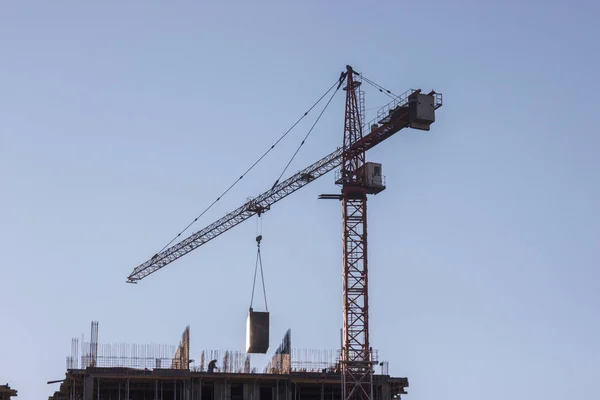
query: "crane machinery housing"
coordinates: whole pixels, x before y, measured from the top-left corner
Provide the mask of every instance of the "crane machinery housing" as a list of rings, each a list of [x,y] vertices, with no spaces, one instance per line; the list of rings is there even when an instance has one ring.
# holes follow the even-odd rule
[[[340,200],[342,205],[343,279],[343,342],[340,354],[341,399],[373,399],[373,377],[375,362],[369,340],[369,320],[367,242],[367,194],[376,194],[385,189],[381,164],[366,162],[365,153],[404,128],[410,128],[428,131],[435,120],[435,110],[442,106],[442,95],[434,91],[424,94],[420,89],[408,91],[399,96],[390,96],[393,100],[381,108],[373,121],[365,124],[363,99],[360,87],[364,81],[374,85],[381,91],[385,90],[355,71],[350,65],[341,74],[336,88],[342,87],[346,94],[343,145],[331,153],[281,182],[209,225],[177,243],[161,251],[135,268],[128,277],[127,282],[136,283],[141,280],[255,215],[268,211],[274,204],[320,177],[341,166],[336,182],[341,188],[341,194],[324,194],[318,198]]]

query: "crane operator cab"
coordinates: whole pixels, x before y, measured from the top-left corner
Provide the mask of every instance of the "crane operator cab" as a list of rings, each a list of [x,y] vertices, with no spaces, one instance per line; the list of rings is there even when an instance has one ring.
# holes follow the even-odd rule
[[[367,189],[367,194],[377,194],[386,189],[385,182],[385,178],[382,173],[382,165],[379,163],[370,162],[366,162],[359,170],[358,175],[363,187]]]

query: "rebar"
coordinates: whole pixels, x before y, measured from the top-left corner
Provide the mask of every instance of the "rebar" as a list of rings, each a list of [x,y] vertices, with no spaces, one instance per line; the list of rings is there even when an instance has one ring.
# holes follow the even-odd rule
[[[85,368],[93,366],[100,367],[119,367],[144,369],[165,368],[169,368],[172,363],[173,357],[176,354],[178,346],[168,345],[151,344],[147,345],[118,343],[106,344],[93,344],[89,342],[84,342],[82,348],[81,367]],[[98,355],[93,356],[91,352],[95,346]]]
[[[181,365],[179,357],[175,357],[188,342],[184,339],[179,346],[155,344],[134,344],[116,343],[104,344],[85,342],[81,343],[81,368],[94,367],[110,368],[159,369],[189,369],[195,372],[206,372],[206,365],[212,360],[216,360],[217,373],[241,373],[250,374],[257,373],[278,374],[301,373],[338,373],[340,366],[340,351],[328,349],[294,349],[284,348],[285,352],[276,352],[269,363],[260,369],[252,365],[251,355],[242,351],[227,350],[227,349],[201,351],[198,364],[186,362],[189,365]],[[72,343],[71,356],[66,357],[67,369],[77,369],[79,365],[79,339],[73,338]],[[389,371],[388,363],[384,362],[376,372],[387,375]],[[372,362],[377,363],[378,357],[377,350],[372,350]]]

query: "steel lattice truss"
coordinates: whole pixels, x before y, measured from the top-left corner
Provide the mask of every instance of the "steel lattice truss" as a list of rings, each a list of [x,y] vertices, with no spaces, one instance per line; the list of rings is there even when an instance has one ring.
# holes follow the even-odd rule
[[[342,192],[343,259],[343,335],[342,364],[344,380],[343,385],[343,399],[371,399],[371,369],[369,351],[368,315],[368,282],[366,220],[366,188],[364,187],[363,174],[359,173],[365,164],[365,152],[351,152],[345,151],[343,157],[343,162],[341,174]],[[356,91],[361,83],[354,81],[354,72],[348,65],[347,69],[346,102],[344,128],[344,149],[350,149],[356,143],[360,143],[362,138],[362,129]]]
[[[347,74],[347,85],[345,89],[347,93],[345,113],[344,132],[344,150],[341,183],[352,183],[356,184],[358,179],[357,173],[359,169],[365,162],[365,155],[364,151],[358,152],[350,152],[345,150],[351,149],[354,144],[360,141],[362,137],[362,128],[360,119],[360,115],[356,91],[360,84],[353,79],[354,75],[350,69]]]
[[[368,314],[368,279],[367,256],[367,220],[366,197],[364,192],[359,198],[344,197],[342,201],[344,228],[343,236],[344,256],[343,261],[344,325],[344,350],[343,354],[345,385],[345,399],[369,399],[371,392],[371,357],[369,345]]]
[[[312,181],[324,175],[339,166],[342,161],[342,149],[338,149],[324,158],[277,185],[270,190],[249,201],[242,206],[175,245],[156,255],[152,258],[134,269],[132,273],[128,278],[128,282],[134,282],[142,279],[225,232],[256,214],[269,210],[271,205],[296,191]]]
[[[284,198],[316,179],[342,165],[344,153],[347,157],[367,151],[402,129],[408,126],[407,111],[408,100],[410,95],[421,90],[409,90],[389,103],[384,108],[395,108],[399,111],[389,115],[379,127],[346,148],[339,148],[323,158],[267,191],[247,202],[242,206],[185,239],[158,253],[150,259],[136,267],[128,277],[128,282],[135,283],[206,243],[258,213],[264,212],[270,209],[271,205]],[[441,107],[441,95],[436,94],[436,108]]]

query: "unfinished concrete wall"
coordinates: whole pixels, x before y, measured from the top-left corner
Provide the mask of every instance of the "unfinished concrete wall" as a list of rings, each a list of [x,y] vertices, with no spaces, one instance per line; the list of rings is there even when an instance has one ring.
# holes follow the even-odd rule
[[[287,375],[222,374],[192,373],[180,370],[157,370],[151,371],[127,369],[111,369],[97,368],[88,370],[75,370],[69,371],[59,393],[55,392],[54,400],[62,400],[71,393],[81,400],[96,400],[99,388],[101,399],[125,400],[129,397],[135,400],[154,400],[158,398],[162,400],[318,400],[341,400],[341,379],[339,375],[320,373],[295,374]],[[406,393],[404,389],[409,386],[406,378],[392,378],[388,376],[377,376],[374,382],[374,400],[391,400],[395,396]]]
[[[223,381],[225,382],[215,382],[214,385],[214,400],[231,400],[231,386],[229,382],[227,381]]]
[[[289,382],[286,380],[280,380],[282,381],[277,381],[275,387],[275,396],[274,400],[290,400],[292,399]]]

